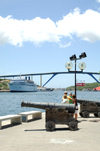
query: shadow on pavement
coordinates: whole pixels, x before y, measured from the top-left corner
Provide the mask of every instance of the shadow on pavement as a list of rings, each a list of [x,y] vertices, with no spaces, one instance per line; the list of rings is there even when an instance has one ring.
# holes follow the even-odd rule
[[[49,132],[62,131],[72,131],[68,128],[55,128],[55,130],[53,131],[46,131],[46,129],[31,129],[27,130],[29,129],[24,130],[25,132],[29,132],[32,131],[30,132],[35,131],[44,131]],[[80,130],[79,128],[75,131]]]

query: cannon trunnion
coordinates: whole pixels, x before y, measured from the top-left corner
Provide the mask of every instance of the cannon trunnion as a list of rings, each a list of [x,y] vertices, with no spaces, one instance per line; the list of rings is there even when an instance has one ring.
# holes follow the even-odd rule
[[[45,124],[46,129],[47,131],[51,131],[55,130],[55,125],[58,124],[64,124],[68,125],[70,130],[77,130],[78,126],[78,125],[77,121],[73,118],[73,115],[75,111],[75,105],[73,104],[69,104],[53,103],[28,103],[22,102],[21,106],[24,107],[31,107],[43,109],[46,111]]]

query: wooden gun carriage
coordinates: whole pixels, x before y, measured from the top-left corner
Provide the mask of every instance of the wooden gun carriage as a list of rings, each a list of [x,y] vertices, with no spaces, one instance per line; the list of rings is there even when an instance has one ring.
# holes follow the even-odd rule
[[[47,131],[51,131],[55,130],[55,125],[58,124],[64,124],[68,125],[70,130],[77,130],[78,126],[78,125],[77,121],[73,118],[73,115],[75,111],[75,105],[73,104],[69,104],[53,103],[36,103],[38,102],[34,103],[36,102],[32,103],[22,102],[21,105],[23,107],[31,107],[43,109],[46,111],[46,115],[45,122],[46,122],[45,126]]]
[[[92,113],[93,113],[95,117],[100,117],[100,102],[95,101],[81,100],[77,100],[78,103],[80,103],[80,113],[79,113],[81,117],[88,118],[91,112]]]

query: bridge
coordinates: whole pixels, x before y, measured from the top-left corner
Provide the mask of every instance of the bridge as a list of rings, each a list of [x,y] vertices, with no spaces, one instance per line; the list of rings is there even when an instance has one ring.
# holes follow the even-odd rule
[[[92,77],[96,82],[100,83],[100,81],[94,76],[96,75],[100,75],[100,73],[98,72],[90,72],[76,71],[68,71],[69,72],[54,72],[40,73],[36,73],[26,74],[22,74],[8,75],[0,75],[0,78],[3,79],[10,78],[19,77],[34,76],[40,76],[40,86],[44,87],[45,85],[57,75],[62,74],[75,74],[75,73],[76,72],[76,74],[82,74],[86,74]],[[42,76],[45,75],[51,75],[51,76],[42,86]]]

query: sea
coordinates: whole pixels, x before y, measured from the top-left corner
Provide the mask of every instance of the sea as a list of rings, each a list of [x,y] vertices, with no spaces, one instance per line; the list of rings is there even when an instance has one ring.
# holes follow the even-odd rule
[[[62,97],[64,93],[64,91],[62,90],[55,90],[53,91],[47,91],[31,92],[19,92],[21,93],[17,92],[18,93],[12,92],[0,92],[0,116],[14,114],[19,114],[21,112],[37,110],[44,111],[44,110],[33,108],[25,107],[21,107],[21,102],[49,102],[60,103],[62,101]],[[99,101],[100,103],[100,92],[96,91],[77,91],[77,98],[80,99],[84,99],[92,101]],[[71,92],[74,94],[74,93],[72,90]],[[70,91],[67,92],[70,93]]]

